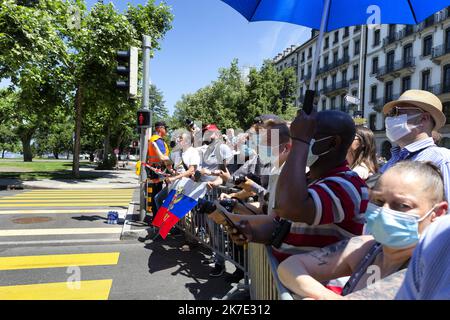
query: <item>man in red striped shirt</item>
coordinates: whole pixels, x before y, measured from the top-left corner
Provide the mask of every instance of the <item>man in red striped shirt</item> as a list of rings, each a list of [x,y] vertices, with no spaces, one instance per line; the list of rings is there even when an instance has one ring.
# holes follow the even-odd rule
[[[302,112],[292,123],[290,128],[292,148],[279,177],[275,200],[275,207],[270,216],[254,216],[228,215],[240,229],[235,231],[230,230],[233,241],[239,244],[251,241],[272,245],[280,230],[279,226],[281,221],[291,221],[290,226],[280,246],[273,247],[273,253],[280,262],[290,255],[309,251],[361,234],[363,226],[363,215],[368,203],[368,190],[363,180],[346,165],[346,154],[355,136],[355,124],[348,114],[338,111],[323,111],[309,115]],[[226,224],[222,216],[214,213],[209,216],[219,223]],[[312,162],[309,173],[305,175],[307,163]]]

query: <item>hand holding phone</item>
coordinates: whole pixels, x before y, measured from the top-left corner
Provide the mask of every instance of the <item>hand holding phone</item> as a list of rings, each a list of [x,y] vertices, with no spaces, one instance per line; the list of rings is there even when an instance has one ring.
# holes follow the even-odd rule
[[[218,200],[214,200],[214,204],[216,207],[218,212],[223,216],[227,223],[229,228],[231,228],[230,236],[236,244],[243,244],[247,242],[248,238],[248,237],[241,227],[238,227],[228,216],[228,214],[232,215],[226,208],[222,206]],[[233,232],[233,229],[237,230],[235,231],[237,232]],[[243,220],[241,223],[244,222]]]

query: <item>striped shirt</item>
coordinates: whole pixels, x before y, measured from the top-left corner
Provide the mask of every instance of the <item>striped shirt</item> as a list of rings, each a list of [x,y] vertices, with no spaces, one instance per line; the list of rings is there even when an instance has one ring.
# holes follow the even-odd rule
[[[379,171],[383,173],[395,164],[405,159],[416,161],[430,161],[440,168],[444,181],[445,195],[446,199],[450,199],[450,150],[446,148],[436,146],[432,138],[432,137],[417,141],[408,145],[403,148],[397,146],[392,148],[391,151],[392,156],[388,162]],[[409,155],[418,151],[418,153],[409,158]]]
[[[304,223],[292,223],[290,232],[279,249],[273,248],[273,254],[280,262],[291,255],[311,251],[362,234],[364,220],[364,216],[368,203],[368,189],[364,181],[353,171],[346,164],[332,170],[322,178],[309,184],[308,189],[309,196],[313,199],[315,206],[315,218],[313,224],[309,225]]]
[[[419,243],[415,249],[403,283],[399,291],[396,296],[397,300],[450,300],[450,215],[438,219],[428,227]]]

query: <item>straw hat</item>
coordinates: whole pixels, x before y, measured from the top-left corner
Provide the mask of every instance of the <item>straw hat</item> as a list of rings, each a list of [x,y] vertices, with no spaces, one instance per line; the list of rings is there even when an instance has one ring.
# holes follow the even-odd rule
[[[407,90],[402,94],[398,100],[390,102],[385,105],[383,109],[383,114],[388,114],[391,109],[396,106],[403,104],[410,104],[415,106],[421,109],[430,114],[433,118],[435,122],[435,126],[433,130],[437,130],[444,126],[446,122],[446,117],[442,111],[443,107],[441,102],[439,98],[433,94],[427,91],[421,90]]]

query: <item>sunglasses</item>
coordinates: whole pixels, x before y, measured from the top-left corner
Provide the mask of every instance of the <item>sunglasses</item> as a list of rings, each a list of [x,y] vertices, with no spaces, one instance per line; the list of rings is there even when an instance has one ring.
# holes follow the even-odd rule
[[[396,106],[392,108],[387,114],[388,117],[397,117],[397,116],[410,113],[410,111],[417,111],[420,113],[425,113],[422,109],[415,107],[404,107]]]

